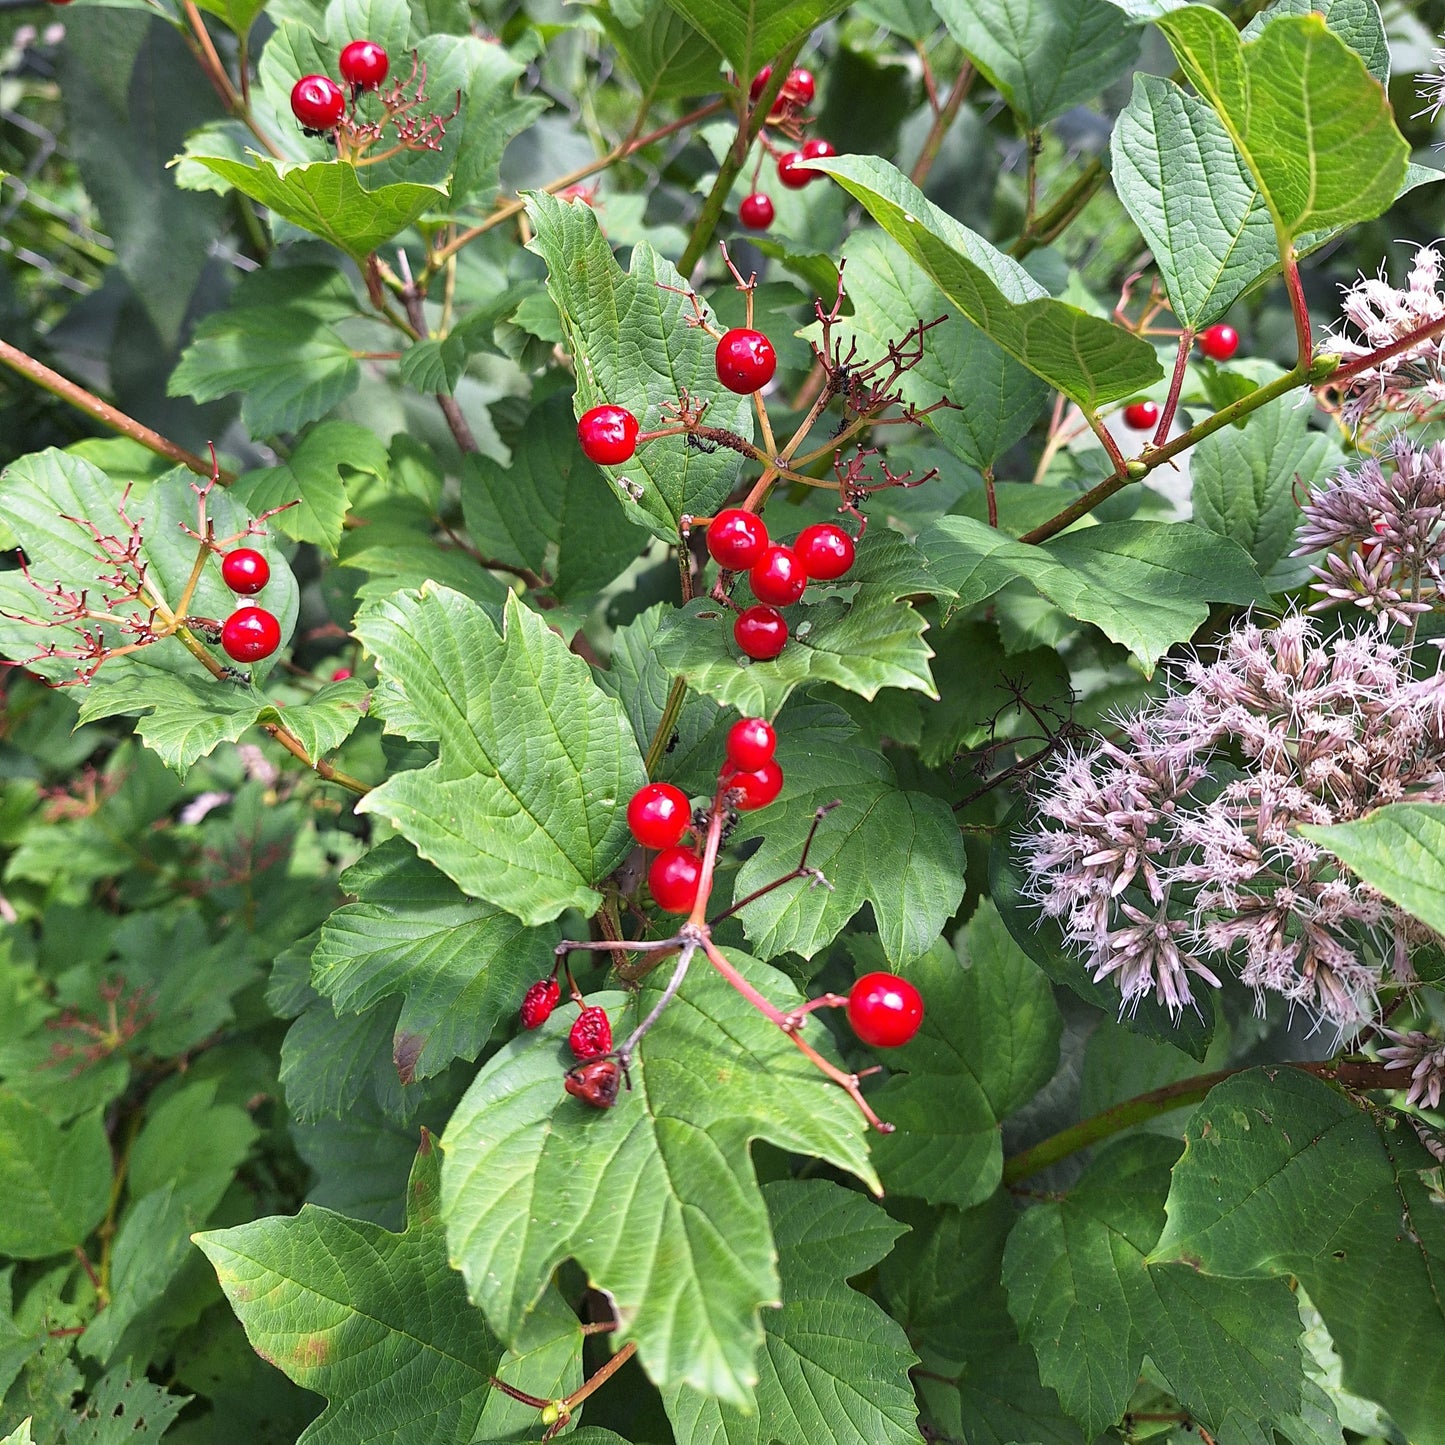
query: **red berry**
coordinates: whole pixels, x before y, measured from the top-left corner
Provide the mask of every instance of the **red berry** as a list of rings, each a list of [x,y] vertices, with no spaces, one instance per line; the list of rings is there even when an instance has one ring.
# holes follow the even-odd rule
[[[641,787],[633,796],[627,808],[628,825],[638,843],[649,849],[665,849],[677,844],[690,822],[692,809],[688,798],[674,784],[654,782]]]
[[[797,163],[803,159],[803,152],[795,149],[780,156],[777,161],[777,173],[779,181],[785,186],[791,189],[800,189],[806,186],[816,177],[816,173],[809,170],[799,168]]]
[[[776,732],[767,720],[760,718],[743,718],[732,725],[727,736],[726,751],[727,761],[740,771],[755,771],[773,759],[776,743]]]
[[[807,576],[812,579],[831,581],[840,578],[850,570],[855,558],[855,545],[851,535],[841,527],[830,523],[818,523],[805,528],[794,544],[794,550]]]
[[[766,806],[777,798],[782,790],[784,778],[780,765],[771,759],[755,770],[734,773],[727,780],[727,786],[733,794],[732,805],[740,812],[756,810]]]
[[[657,855],[649,869],[649,887],[655,902],[663,911],[680,915],[689,913],[696,900],[702,868],[702,860],[696,853],[684,847],[670,847]]]
[[[598,1058],[610,1052],[612,1048],[612,1034],[608,1014],[601,1007],[589,1006],[583,1008],[569,1031],[568,1042],[575,1056],[580,1060],[585,1061]]]
[[[1123,413],[1125,424],[1132,429],[1141,431],[1151,429],[1157,424],[1159,413],[1158,405],[1151,401],[1134,402],[1126,407]]]
[[[381,46],[368,40],[353,40],[344,47],[339,55],[338,64],[342,78],[358,89],[377,89],[386,77],[389,67],[389,58],[385,49]]]
[[[619,406],[604,404],[585,411],[577,423],[578,436],[583,451],[589,460],[600,465],[616,465],[626,462],[634,455],[639,428],[638,420],[631,412]]]
[[[1199,345],[1205,356],[1213,360],[1221,362],[1230,360],[1237,352],[1240,339],[1236,329],[1226,324],[1220,323],[1209,327],[1199,335]]]
[[[768,534],[764,521],[754,513],[738,508],[728,508],[718,513],[707,528],[706,540],[709,553],[718,564],[727,570],[739,571],[750,567],[768,546]]]
[[[523,1026],[528,1029],[536,1029],[548,1020],[560,999],[560,986],[555,976],[537,981],[529,986],[525,993],[520,1009],[520,1016]]]
[[[564,1087],[569,1094],[582,1100],[595,1108],[606,1109],[613,1107],[620,1093],[621,1073],[618,1063],[611,1059],[598,1059],[576,1066],[564,1076]]]
[[[300,124],[308,130],[323,131],[333,129],[340,121],[345,111],[345,97],[340,87],[328,77],[314,74],[301,77],[292,88],[290,99],[293,114]]]
[[[803,145],[801,153],[804,159],[809,160],[834,157],[838,154],[834,146],[828,141],[820,137],[815,137],[807,140]],[[820,179],[819,173],[809,172],[810,179]]]
[[[221,562],[222,577],[228,587],[235,593],[248,596],[261,592],[269,582],[270,570],[268,562],[260,552],[250,548],[239,548],[225,555]]]
[[[268,657],[276,651],[281,641],[280,624],[272,613],[254,604],[247,604],[228,616],[222,627],[221,644],[227,655],[237,662],[253,663]]]
[[[350,679],[353,674],[351,669],[342,667],[335,670],[332,675],[330,681],[334,683]]]
[[[750,569],[749,580],[752,590],[759,601],[777,606],[791,605],[801,597],[806,587],[808,576],[796,554],[787,546],[774,544],[767,547]]]
[[[812,104],[816,90],[815,79],[811,72],[802,68],[792,68],[780,91],[781,98],[802,108]]]
[[[905,979],[883,972],[873,972],[860,977],[850,991],[846,1011],[849,1022],[859,1039],[875,1048],[890,1048],[906,1044],[916,1035],[921,1025],[924,1011],[922,999],[917,989]]]
[[[741,203],[738,212],[741,223],[750,229],[765,230],[772,224],[775,216],[774,206],[769,196],[760,192],[748,195]]]
[[[731,391],[745,395],[757,392],[771,380],[776,370],[776,354],[770,341],[759,331],[748,328],[735,328],[725,333],[718,343],[715,361],[716,373],[720,382]]]
[[[759,604],[748,608],[739,614],[734,623],[734,638],[741,651],[752,660],[769,660],[777,657],[785,646],[788,636],[788,625],[782,614],[773,607]]]
[[[770,80],[772,72],[772,65],[765,65],[753,79],[749,87],[749,95],[751,100],[756,101],[760,96]]]

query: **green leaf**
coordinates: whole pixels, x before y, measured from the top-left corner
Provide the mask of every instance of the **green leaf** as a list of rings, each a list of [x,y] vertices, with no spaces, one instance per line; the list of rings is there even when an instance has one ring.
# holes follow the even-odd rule
[[[575,415],[603,402],[624,406],[636,415],[644,431],[666,426],[661,404],[678,400],[682,390],[709,399],[708,423],[751,438],[753,428],[751,399],[720,390],[715,377],[715,343],[705,332],[688,324],[693,309],[681,293],[687,283],[646,241],[634,247],[627,273],[618,266],[591,206],[565,203],[543,193],[529,193],[526,206],[537,233],[532,246],[548,264],[548,290],[561,315],[577,375]],[[603,469],[629,516],[661,538],[676,543],[682,514],[709,516],[730,492],[740,469],[739,455],[724,448],[708,454],[688,447],[683,436],[648,442],[627,465]]]
[[[31,1419],[27,1418],[14,1430],[8,1434],[0,1441],[0,1445],[34,1445],[30,1427]]]
[[[821,871],[829,886],[815,886],[805,879],[778,889],[744,908],[740,916],[755,952],[768,958],[790,950],[809,959],[831,942],[865,903],[871,904],[886,957],[893,966],[915,958],[930,948],[962,899],[965,861],[959,826],[946,802],[899,786],[891,764],[875,751],[802,734],[796,741],[780,738],[778,757],[785,775],[784,794],[773,806],[741,818],[738,839],[760,838],[762,844],[739,869],[734,892],[739,899],[795,867],[819,807],[840,802],[819,822],[808,862]]]
[[[150,1110],[130,1152],[127,1180],[131,1196],[137,1199],[171,1186],[195,1201],[204,1215],[218,1203],[258,1136],[250,1115],[239,1105],[215,1102],[221,1081],[213,1078],[188,1083]]]
[[[393,1053],[406,1083],[437,1073],[455,1057],[476,1058],[501,1019],[512,1017],[527,985],[551,972],[557,928],[530,929],[501,909],[466,898],[449,879],[421,859],[399,838],[381,844],[341,876],[341,886],[358,900],[335,911],[323,927],[312,961],[312,985],[342,1013],[363,1013],[383,999],[399,995],[406,999],[394,1029]]]
[[[898,386],[905,401],[923,409],[946,396],[955,406],[928,414],[927,422],[958,458],[981,470],[989,467],[1028,431],[1047,397],[1047,389],[967,319],[959,316],[927,333],[921,361],[902,376]],[[848,242],[847,281],[855,312],[834,330],[845,348],[856,337],[862,356],[877,357],[916,324],[947,314],[949,301],[918,266],[875,233],[865,231]]]
[[[1233,25],[1218,11],[1191,5],[1158,19],[1187,77],[1216,110],[1258,184],[1282,243],[1311,230],[1373,219],[1390,205],[1404,180],[1410,148],[1396,127],[1387,95],[1361,58],[1328,28],[1323,17],[1313,13],[1272,20],[1255,40],[1243,44]]]
[[[934,0],[934,6],[953,37],[996,87],[1027,130],[1037,130],[1075,106],[1095,96],[1133,66],[1140,49],[1140,26],[1122,22],[1119,9],[1103,0]]]
[[[870,1299],[845,1283],[879,1262],[906,1228],[859,1195],[827,1181],[778,1181],[763,1188],[778,1253],[783,1305],[765,1316],[766,1343],[759,1356],[759,1381],[754,1390],[755,1407],[745,1412],[680,1386],[663,1397],[679,1445],[917,1445],[916,1408],[908,1371],[917,1361],[900,1326]]]
[[[502,1347],[466,1299],[461,1279],[450,1270],[438,1208],[439,1156],[425,1134],[407,1191],[407,1230],[398,1234],[307,1204],[295,1218],[269,1218],[196,1236],[255,1349],[300,1385],[329,1397],[328,1409],[300,1436],[305,1445],[341,1445],[382,1432],[399,1445],[465,1445],[474,1440],[493,1391],[489,1378],[501,1361]],[[572,1385],[580,1383],[580,1328],[576,1334]]]
[[[465,458],[461,498],[466,527],[475,545],[489,557],[551,577],[551,591],[560,599],[593,597],[609,585],[637,555],[641,538],[614,501],[601,470],[582,456],[569,400],[556,393],[529,413],[508,467],[480,453]]]
[[[830,1161],[876,1189],[861,1113],[700,957],[683,989],[641,1044],[631,1068],[633,1088],[610,1111],[598,1111],[563,1093],[562,1072],[573,1061],[564,1039],[576,1012],[562,1007],[545,1027],[508,1045],[487,1063],[452,1117],[444,1137],[443,1206],[451,1254],[476,1301],[504,1340],[515,1338],[554,1269],[570,1256],[614,1302],[622,1324],[614,1339],[636,1339],[641,1363],[660,1388],[683,1385],[745,1409],[759,1377],[760,1308],[781,1298],[768,1215],[749,1160],[748,1143],[755,1138]],[[601,994],[588,1001],[609,1011],[615,1038],[627,1032],[658,1000],[671,964],[647,974],[637,995]],[[793,984],[766,965],[731,955],[747,979],[783,1010],[801,1001]]]
[[[237,742],[257,721],[265,703],[253,690],[212,679],[202,680],[133,671],[108,681],[103,678],[84,691],[78,719],[80,724],[108,717],[127,715],[137,717],[136,733],[182,779],[197,760],[210,754],[221,742]]]
[[[549,922],[570,906],[593,912],[600,901],[593,887],[632,849],[625,819],[625,800],[646,781],[640,755],[620,705],[593,684],[584,661],[512,594],[507,598],[500,632],[486,611],[459,593],[427,584],[422,590],[368,605],[358,620],[357,635],[376,659],[381,681],[372,702],[389,730],[415,741],[441,744],[437,763],[395,774],[361,800],[357,810],[382,815],[467,893],[496,904],[530,924]]]
[[[876,1098],[876,1107],[898,1130],[874,1144],[874,1156],[888,1190],[967,1208],[982,1201],[997,1189],[1003,1169],[1000,1122],[1028,1101],[1054,1075],[1062,1023],[1048,979],[1010,937],[993,905],[985,900],[960,935],[958,954],[945,941],[898,971],[918,987],[926,1002],[923,1028],[913,1042],[887,1053],[891,1076]]]
[[[0,1090],[0,1195],[7,1203],[0,1220],[0,1254],[15,1259],[40,1259],[70,1250],[83,1242],[105,1215],[111,1183],[111,1155],[99,1112],[87,1114],[63,1130],[37,1107],[7,1090]]]
[[[1206,437],[1192,450],[1190,467],[1194,518],[1199,525],[1235,541],[1248,552],[1262,574],[1287,561],[1300,518],[1296,495],[1297,483],[1317,481],[1343,464],[1344,456],[1331,434],[1310,429],[1313,408],[1300,405],[1297,398],[1283,397],[1255,411],[1243,431],[1229,426]]]
[[[332,268],[308,266],[256,272],[238,286],[231,306],[203,318],[168,383],[168,394],[207,402],[240,391],[242,421],[253,437],[269,437],[294,430],[326,413],[356,390],[361,369],[350,346],[331,325],[356,313],[357,308],[345,278]]]
[[[1437,932],[1445,931],[1445,804],[1397,803],[1375,809],[1356,821],[1329,826],[1304,824],[1298,831],[1334,854],[1357,876]]]
[[[151,1445],[161,1437],[191,1397],[172,1395],[127,1365],[113,1369],[94,1385],[76,1420],[65,1434],[66,1445]]]
[[[931,278],[952,304],[1019,363],[1081,406],[1090,409],[1150,387],[1164,375],[1153,346],[1112,323],[1050,296],[1019,264],[930,202],[906,177],[887,161],[871,156],[842,156],[804,164],[832,175]]]
[[[797,686],[828,681],[870,700],[885,686],[937,696],[928,663],[933,654],[922,638],[928,622],[905,598],[918,594],[947,595],[951,589],[931,574],[918,550],[891,533],[867,533],[846,582],[855,590],[850,604],[839,595],[812,588],[800,605],[787,610],[791,636],[777,660],[753,663],[740,655],[732,638],[732,614],[708,599],[698,599],[668,614],[658,629],[655,646],[658,659],[669,672],[685,677],[690,688],[748,715],[774,715]]]
[[[1410,1440],[1429,1445],[1445,1441],[1445,1314],[1439,1283],[1445,1266],[1445,1221],[1418,1174],[1434,1164],[1409,1131],[1365,1111],[1355,1100],[1297,1069],[1260,1069],[1237,1075],[1215,1088],[1189,1121],[1184,1155],[1175,1167],[1167,1204],[1168,1220],[1150,1262],[1182,1262],[1203,1273],[1235,1281],[1279,1275],[1297,1277],[1328,1326],[1344,1364],[1344,1383],[1349,1390],[1384,1404]]]
[[[704,36],[730,64],[737,76],[751,78],[779,53],[846,8],[848,0],[669,0],[670,4]]]
[[[198,8],[218,17],[239,36],[245,36],[257,17],[266,6],[268,0],[197,0]]]
[[[261,721],[282,723],[301,742],[309,757],[315,760],[338,747],[348,738],[368,709],[369,690],[361,680],[352,678],[324,685],[305,702],[289,705],[283,711],[275,705],[263,710]]]
[[[1283,1282],[1227,1283],[1146,1260],[1160,1235],[1170,1167],[1179,1153],[1178,1141],[1148,1135],[1114,1143],[1093,1162],[1080,1182],[1061,1203],[1044,1203],[1026,1212],[1011,1233],[1002,1276],[1020,1333],[1038,1355],[1041,1376],[1091,1438],[1117,1423],[1126,1411],[1146,1353],[1183,1409],[1214,1432],[1234,1407],[1247,1419],[1266,1421],[1293,1414],[1300,1406],[1303,1380],[1302,1327],[1293,1295]]]
[[[1321,16],[1331,31],[1360,56],[1370,74],[1383,86],[1387,86],[1390,78],[1390,44],[1376,0],[1273,0],[1269,6],[1255,14],[1240,32],[1242,41],[1253,41],[1266,27],[1281,18],[1315,13]]]
[[[936,573],[958,593],[957,607],[975,606],[1015,579],[1022,579],[1070,616],[1098,627],[1108,638],[1129,648],[1150,676],[1158,659],[1175,643],[1189,638],[1207,618],[1211,601],[1247,605],[1269,598],[1245,551],[1236,543],[1191,523],[1111,522],[1067,533],[1036,546],[1021,543],[971,517],[943,517],[919,541]]]
[[[393,1055],[399,1002],[386,1000],[363,1014],[338,1015],[328,999],[312,999],[302,1010],[286,1034],[281,1047],[279,1076],[291,1115],[304,1123],[328,1117],[344,1117],[362,1101],[372,1100],[390,1117],[408,1117],[408,1108]]]
[[[647,0],[637,21],[623,19],[616,7],[599,9],[598,16],[617,52],[645,96],[658,100],[675,97],[708,94],[718,89],[717,54],[705,38],[691,25],[688,11],[673,7],[664,0]]]
[[[239,191],[289,221],[338,247],[364,268],[367,256],[405,229],[428,209],[437,207],[445,195],[441,188],[405,181],[363,190],[353,166],[332,160],[303,163],[278,162],[255,154],[254,164],[244,164],[224,157],[193,156],[194,160],[231,183]]]

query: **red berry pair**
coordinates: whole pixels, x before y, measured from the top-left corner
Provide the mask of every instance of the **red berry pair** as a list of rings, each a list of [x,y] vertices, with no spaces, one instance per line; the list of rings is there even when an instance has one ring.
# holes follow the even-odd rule
[[[730,728],[726,744],[727,763],[721,775],[726,785],[732,805],[740,812],[753,811],[768,805],[780,795],[784,780],[782,771],[774,756],[777,735],[769,722],[760,718],[743,718]]]
[[[805,108],[812,103],[816,90],[815,77],[806,69],[795,67],[790,72],[780,91],[778,99],[774,107],[774,114],[789,104]],[[757,102],[772,76],[772,65],[765,65],[753,78],[749,87],[750,99]]]
[[[345,113],[346,99],[341,87],[326,75],[310,74],[301,77],[292,88],[290,102],[294,117],[308,131],[324,133],[338,127]],[[379,88],[389,71],[389,58],[384,48],[368,40],[353,40],[342,49],[338,58],[338,67],[343,79],[350,85],[354,97],[359,91]]]
[[[649,870],[649,886],[659,907],[668,912],[682,914],[690,912],[695,901],[702,868],[701,858],[692,850],[680,845],[680,840],[691,825],[692,809],[690,801],[680,789],[670,783],[654,782],[645,785],[634,794],[627,808],[628,825],[638,843],[645,848],[660,850]]]
[[[254,663],[272,655],[281,643],[280,623],[272,613],[251,601],[243,604],[226,619],[221,628],[221,645],[226,654],[237,662]],[[265,588],[270,578],[270,568],[264,556],[253,548],[238,548],[226,554],[221,562],[222,578],[232,591],[242,596],[252,596]]]
[[[800,189],[823,178],[823,173],[799,166],[802,161],[833,157],[837,155],[836,149],[827,140],[820,138],[809,138],[799,150],[791,151],[779,156],[777,163],[777,172],[780,183],[791,189]]]

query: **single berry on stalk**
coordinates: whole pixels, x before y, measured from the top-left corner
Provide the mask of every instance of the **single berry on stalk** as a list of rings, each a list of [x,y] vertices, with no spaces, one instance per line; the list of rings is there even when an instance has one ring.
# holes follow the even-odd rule
[[[817,173],[799,167],[798,163],[804,158],[802,150],[793,150],[779,156],[777,162],[777,175],[780,183],[791,189],[800,189],[806,186],[815,178]]]
[[[577,1066],[567,1072],[564,1078],[564,1087],[567,1093],[596,1108],[607,1109],[614,1106],[620,1093],[621,1071],[616,1061],[611,1059],[597,1059]]]
[[[733,795],[732,806],[741,812],[757,810],[768,805],[780,795],[785,780],[780,766],[774,759],[770,759],[755,770],[735,772],[726,779],[727,787]]]
[[[589,1006],[583,1008],[569,1031],[568,1043],[576,1057],[583,1061],[599,1058],[612,1050],[612,1034],[608,1014],[601,1007]]]
[[[792,547],[806,574],[811,579],[830,581],[843,577],[850,569],[855,559],[855,544],[850,534],[841,527],[831,523],[818,523],[804,529]]]
[[[820,137],[813,137],[804,142],[801,153],[804,159],[810,160],[835,157],[838,153],[833,145],[825,139]],[[821,179],[820,173],[809,172],[810,179]]]
[[[584,412],[577,424],[578,436],[584,455],[598,465],[616,465],[626,462],[634,455],[639,428],[638,419],[626,408],[603,403]]]
[[[1199,345],[1205,356],[1215,361],[1222,362],[1230,360],[1238,351],[1240,340],[1238,333],[1233,327],[1223,323],[1219,323],[1205,329],[1199,336]]]
[[[228,587],[234,592],[241,595],[254,595],[264,589],[269,582],[270,570],[268,562],[260,552],[250,548],[238,548],[226,554],[221,563],[222,577]]]
[[[788,626],[786,620],[776,608],[761,603],[743,610],[734,621],[734,639],[741,651],[750,659],[762,661],[774,659],[781,653],[788,639]]]
[[[850,990],[846,1011],[849,1022],[859,1039],[875,1048],[897,1047],[907,1043],[918,1033],[924,1014],[923,1001],[916,987],[905,979],[883,972],[874,972],[861,976]]]
[[[744,198],[739,207],[739,219],[744,226],[757,230],[767,230],[771,225],[775,216],[774,206],[769,196],[760,192],[755,192]]]
[[[776,731],[765,718],[744,718],[731,725],[725,745],[727,760],[739,771],[754,771],[773,759],[776,745]]]
[[[816,85],[814,75],[804,68],[796,67],[791,70],[780,91],[780,99],[800,107],[806,107],[812,104],[816,91]]]
[[[706,540],[709,553],[720,566],[731,571],[747,570],[762,554],[769,544],[767,529],[761,518],[754,513],[738,508],[727,508],[717,514],[707,528]]]
[[[369,40],[353,40],[340,51],[338,65],[342,78],[357,89],[377,89],[385,79],[389,68],[389,56],[383,47]]]
[[[677,844],[688,826],[692,810],[687,796],[676,786],[663,782],[652,782],[639,789],[629,802],[627,812],[628,825],[638,843],[648,849],[665,849]]]
[[[524,1028],[537,1029],[549,1019],[560,999],[560,985],[554,976],[533,983],[527,989],[520,1008],[520,1018]]]
[[[230,615],[222,625],[221,644],[226,654],[237,662],[254,663],[272,655],[280,645],[281,631],[278,620],[269,611],[254,604],[247,604]]]
[[[771,77],[772,71],[771,65],[765,65],[752,80],[749,89],[750,100],[756,101],[761,95]]]
[[[1159,415],[1158,405],[1150,400],[1132,403],[1126,407],[1123,414],[1125,423],[1129,428],[1136,430],[1149,430],[1157,424]]]
[[[718,341],[715,360],[716,373],[720,382],[731,391],[745,395],[757,392],[771,380],[776,370],[777,360],[773,346],[765,335],[753,328],[733,328]]]
[[[291,108],[296,119],[305,129],[322,132],[336,128],[345,113],[345,96],[340,87],[328,77],[312,74],[300,78],[293,86],[290,97]]]
[[[671,847],[657,854],[648,872],[649,887],[656,905],[666,912],[680,915],[689,913],[696,900],[702,868],[702,860],[695,852],[682,847]]]
[[[749,570],[749,583],[758,601],[776,606],[790,606],[801,597],[806,587],[808,576],[799,559],[790,547],[774,544],[766,548]]]

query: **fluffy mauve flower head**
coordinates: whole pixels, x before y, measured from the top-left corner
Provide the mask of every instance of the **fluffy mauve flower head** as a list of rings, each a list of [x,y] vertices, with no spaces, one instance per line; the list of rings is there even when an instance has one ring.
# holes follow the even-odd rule
[[[1383,1027],[1380,1034],[1389,1041],[1389,1045],[1379,1050],[1381,1058],[1411,1070],[1406,1104],[1423,1108],[1438,1109],[1445,1091],[1445,1040],[1417,1030],[1399,1032]]]

